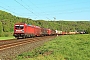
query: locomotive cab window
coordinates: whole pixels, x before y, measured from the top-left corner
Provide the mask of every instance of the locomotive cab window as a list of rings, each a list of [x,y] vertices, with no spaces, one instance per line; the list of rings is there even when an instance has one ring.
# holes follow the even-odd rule
[[[15,29],[23,29],[24,27],[24,25],[17,25],[16,24]]]

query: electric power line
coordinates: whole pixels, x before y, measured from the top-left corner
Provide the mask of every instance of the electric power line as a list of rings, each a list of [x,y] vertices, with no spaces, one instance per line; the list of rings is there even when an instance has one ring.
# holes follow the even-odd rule
[[[2,8],[15,14],[18,15],[18,14],[4,7],[0,6]]]
[[[38,16],[31,11],[22,4],[20,3],[16,0],[13,0],[19,4],[27,10],[36,16],[38,17],[40,16]]]
[[[29,1],[38,9],[40,10],[39,7],[38,7],[33,3],[29,0],[27,1]],[[47,16],[46,18],[50,20]],[[44,11],[43,13],[45,13]],[[48,15],[48,14],[47,13],[47,15]]]

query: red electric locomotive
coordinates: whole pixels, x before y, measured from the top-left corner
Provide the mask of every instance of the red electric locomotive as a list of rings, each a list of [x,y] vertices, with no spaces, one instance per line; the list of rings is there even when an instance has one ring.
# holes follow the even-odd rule
[[[13,35],[17,38],[24,38],[29,37],[40,36],[41,34],[41,28],[37,26],[29,25],[28,25],[24,23],[17,23],[19,24],[15,24],[14,27],[14,34]]]

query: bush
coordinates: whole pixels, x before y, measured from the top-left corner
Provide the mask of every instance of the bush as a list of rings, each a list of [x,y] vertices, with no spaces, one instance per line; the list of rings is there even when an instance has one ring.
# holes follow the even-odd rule
[[[0,34],[0,37],[5,37],[12,36],[14,34],[11,32],[2,32],[4,33]]]
[[[89,27],[86,31],[86,33],[90,34],[90,29]]]

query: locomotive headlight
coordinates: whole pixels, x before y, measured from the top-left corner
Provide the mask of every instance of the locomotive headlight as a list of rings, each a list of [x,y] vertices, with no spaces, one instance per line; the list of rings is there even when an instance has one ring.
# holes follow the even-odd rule
[[[24,30],[16,30],[14,31],[19,33],[21,32],[24,32]]]
[[[21,31],[24,32],[24,30]]]

